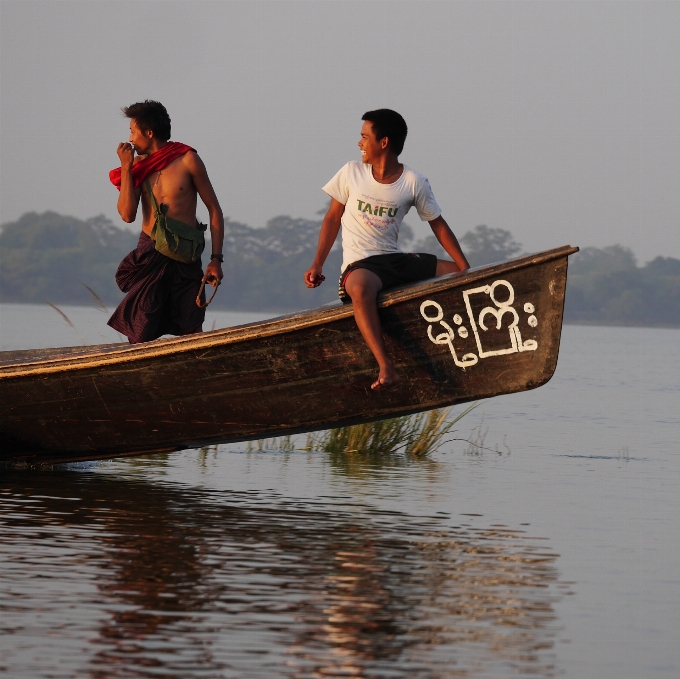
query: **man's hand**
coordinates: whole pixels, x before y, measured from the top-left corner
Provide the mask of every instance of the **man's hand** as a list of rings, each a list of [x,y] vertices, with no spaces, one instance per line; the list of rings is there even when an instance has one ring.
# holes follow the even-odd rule
[[[130,143],[126,142],[122,142],[118,144],[117,153],[121,162],[121,169],[129,169],[132,167],[134,160],[134,149]]]
[[[223,274],[221,264],[219,260],[215,259],[211,259],[208,265],[207,265],[205,273],[206,281],[208,283],[214,287],[217,287],[221,282],[223,278]]]
[[[325,276],[322,275],[322,266],[313,265],[304,275],[305,285],[309,288],[315,288],[319,286],[325,280]]]
[[[117,153],[121,163],[121,183],[120,192],[117,203],[118,213],[125,222],[130,223],[135,221],[141,193],[141,187],[135,190],[132,179],[132,169],[134,162],[134,148],[130,143],[122,142],[117,145]]]

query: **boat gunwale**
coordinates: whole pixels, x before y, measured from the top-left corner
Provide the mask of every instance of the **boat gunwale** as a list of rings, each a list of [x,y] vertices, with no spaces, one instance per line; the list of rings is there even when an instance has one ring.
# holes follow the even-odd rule
[[[33,361],[0,364],[0,380],[4,379],[90,368],[105,365],[111,365],[233,344],[241,341],[278,335],[293,331],[330,323],[353,315],[353,305],[334,302],[331,306],[319,307],[261,321],[187,336],[155,340],[151,342],[132,345],[123,345],[118,349],[102,351],[101,347],[110,347],[116,344],[94,345],[90,349]],[[513,260],[471,268],[462,273],[447,274],[415,285],[400,286],[380,295],[378,303],[380,309],[455,287],[465,285],[490,276],[509,272],[566,257],[578,251],[578,247],[566,246],[524,256]],[[36,354],[46,349],[35,349]]]

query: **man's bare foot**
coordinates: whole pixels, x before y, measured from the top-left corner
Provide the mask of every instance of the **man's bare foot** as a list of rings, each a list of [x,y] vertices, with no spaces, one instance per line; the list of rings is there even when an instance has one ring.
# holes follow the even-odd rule
[[[401,379],[394,369],[393,367],[392,369],[383,371],[381,370],[378,378],[371,386],[371,390],[378,390],[391,387],[397,383]]]

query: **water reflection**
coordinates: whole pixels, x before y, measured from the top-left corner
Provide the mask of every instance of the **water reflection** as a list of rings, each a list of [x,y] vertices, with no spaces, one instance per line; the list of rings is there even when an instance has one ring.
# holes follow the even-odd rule
[[[382,476],[385,472],[389,473],[406,468],[414,468],[421,474],[426,470],[436,473],[444,470],[444,466],[434,460],[427,458],[418,459],[399,451],[395,452],[389,451],[362,451],[356,452],[334,451],[324,455],[334,473],[351,478],[373,478]]]
[[[553,605],[560,595],[554,554],[538,540],[506,527],[446,526],[446,518],[415,518],[362,504],[348,505],[277,497],[274,492],[217,492],[74,471],[32,472],[16,470],[4,474],[1,481],[0,606],[3,636],[23,641],[7,645],[0,664],[8,673],[35,677],[71,673],[96,677],[280,676],[285,677],[450,677],[554,674],[552,646],[556,629]],[[35,610],[52,611],[36,618]],[[44,646],[49,654],[32,650]]]

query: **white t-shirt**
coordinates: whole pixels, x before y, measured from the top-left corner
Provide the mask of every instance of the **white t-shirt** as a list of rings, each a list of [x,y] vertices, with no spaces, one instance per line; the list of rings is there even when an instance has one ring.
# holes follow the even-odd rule
[[[350,161],[323,187],[323,191],[346,206],[341,220],[342,230],[343,260],[342,271],[353,262],[373,255],[402,252],[397,245],[399,228],[403,219],[411,207],[415,206],[422,221],[430,221],[440,216],[441,210],[436,201],[427,178],[404,165],[403,173],[398,180],[390,184],[381,184],[372,176],[372,165],[358,161]]]

